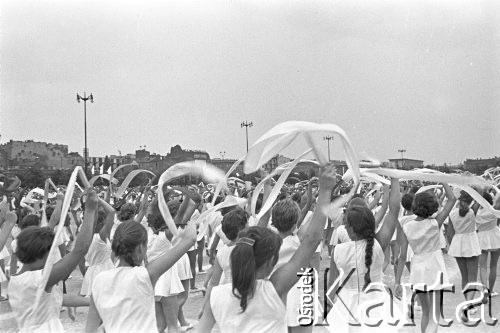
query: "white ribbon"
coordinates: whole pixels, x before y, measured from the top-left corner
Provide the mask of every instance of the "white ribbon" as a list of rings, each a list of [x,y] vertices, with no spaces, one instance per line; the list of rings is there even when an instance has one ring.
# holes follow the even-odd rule
[[[353,170],[353,177],[356,184],[359,182],[359,170],[357,157],[351,143],[344,130],[338,126],[333,124],[318,124],[310,122],[298,121],[288,121],[277,125],[267,132],[256,141],[249,150],[245,160],[244,171],[248,174],[256,171],[264,164],[288,146],[302,133],[306,134],[306,140],[315,153],[320,163],[325,165],[325,161],[319,159],[324,159],[317,149],[317,145],[309,134],[318,132],[336,134],[340,136],[348,167]]]
[[[66,218],[72,199],[77,178],[79,176],[86,189],[90,186],[83,170],[79,165],[73,171],[69,180],[63,202],[60,219],[56,230],[54,240],[52,244],[44,267],[42,272],[42,276],[37,292],[34,304],[35,304],[33,313],[37,312],[41,297],[44,291],[53,266],[56,262],[56,254],[59,250],[58,246],[64,226]]]
[[[111,175],[107,174],[100,174],[102,175],[97,175],[91,178],[89,181],[90,186],[93,187],[93,185],[97,179],[101,178],[106,180],[109,182],[111,178],[110,179]],[[119,181],[115,178],[112,178],[112,183],[116,185],[118,182]]]
[[[263,205],[257,217],[259,219],[268,211],[278,196],[285,182],[289,175],[298,163],[303,162],[310,162],[310,160],[302,160],[302,156],[303,157],[312,151],[312,149],[310,149],[300,155],[292,162],[288,162],[283,164],[279,166],[270,174],[265,177],[255,188],[252,196],[251,205],[251,212],[252,216],[256,217],[256,205],[258,197],[261,191],[264,187],[266,182],[273,177],[278,174],[282,174],[273,188],[269,196],[266,201]],[[316,164],[319,162],[315,162]]]
[[[139,169],[141,170],[134,170],[129,173],[124,180],[114,195],[116,199],[117,198],[121,198],[125,192],[125,191],[130,183],[135,177],[141,173],[148,173],[152,175],[153,176],[155,176],[155,174],[148,170]]]
[[[239,158],[231,167],[225,175],[225,179],[227,179],[230,175],[238,166],[244,160],[246,156],[242,156],[244,157]],[[212,200],[212,205],[215,205],[215,202],[222,188],[223,185],[224,184],[219,182],[215,190]]]
[[[220,184],[222,183],[221,187],[226,187],[226,180],[223,171],[210,164],[200,164],[192,161],[182,162],[174,165],[165,171],[159,178],[157,192],[159,209],[170,231],[177,237],[178,232],[174,222],[170,214],[163,192],[163,185],[172,180],[189,174],[201,177],[206,181]]]

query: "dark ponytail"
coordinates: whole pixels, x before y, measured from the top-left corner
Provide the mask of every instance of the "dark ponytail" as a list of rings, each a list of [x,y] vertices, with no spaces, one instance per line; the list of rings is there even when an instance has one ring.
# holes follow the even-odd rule
[[[371,265],[372,263],[373,251],[375,234],[373,233],[369,235],[368,235],[366,239],[365,258],[365,265],[367,269],[367,270],[364,277],[365,284],[364,282],[363,290],[371,283],[370,272]]]
[[[282,241],[279,236],[267,228],[255,226],[244,229],[239,234],[239,239],[235,247],[231,253],[230,257],[232,280],[232,294],[239,299],[242,312],[246,310],[248,304],[248,300],[254,295],[257,270],[269,260],[274,259],[273,265],[275,265],[278,259],[280,246]]]
[[[364,289],[371,283],[370,272],[373,256],[373,252],[375,237],[375,219],[370,209],[365,206],[357,205],[353,205],[346,210],[345,219],[346,222],[355,234],[366,240],[365,257],[365,265],[367,269],[364,278],[365,282],[363,288]]]
[[[122,223],[118,226],[115,232],[112,244],[112,250],[115,255],[126,262],[131,266],[140,266],[144,258],[139,258],[136,253],[137,246],[147,244],[147,233],[144,227],[140,224],[136,222],[131,221]]]

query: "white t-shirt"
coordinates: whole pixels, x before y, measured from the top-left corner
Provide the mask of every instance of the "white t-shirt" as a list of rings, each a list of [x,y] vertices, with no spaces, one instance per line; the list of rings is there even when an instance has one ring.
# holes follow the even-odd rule
[[[41,283],[42,277],[42,270],[27,271],[19,275],[12,276],[8,287],[9,302],[21,332],[65,332],[59,317],[63,298],[62,291],[57,285],[53,286],[50,293],[43,291],[39,306],[36,310],[34,307],[34,302],[38,288]]]
[[[141,265],[134,267],[120,267],[105,271],[97,275],[93,284],[92,293],[96,308],[103,322],[104,329],[107,333],[136,332],[147,332],[156,333],[157,331],[155,312],[154,290],[147,269]]]

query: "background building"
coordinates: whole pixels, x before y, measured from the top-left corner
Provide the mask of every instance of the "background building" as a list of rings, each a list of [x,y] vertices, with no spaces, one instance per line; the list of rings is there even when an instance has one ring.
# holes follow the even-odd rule
[[[423,168],[424,166],[424,161],[422,160],[411,159],[403,158],[399,158],[395,159],[389,159],[390,165],[394,168],[401,169],[405,169],[407,170],[417,168]]]
[[[42,169],[54,170],[59,169],[68,169],[73,168],[78,165],[83,165],[83,158],[77,153],[68,153],[68,145],[55,144],[43,142],[36,142],[32,140],[20,141],[11,140],[4,144],[0,145],[0,166],[5,169],[25,169],[35,167]]]

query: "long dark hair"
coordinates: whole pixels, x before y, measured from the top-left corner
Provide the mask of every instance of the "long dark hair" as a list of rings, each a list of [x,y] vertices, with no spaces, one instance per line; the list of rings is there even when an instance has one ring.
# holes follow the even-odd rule
[[[273,266],[275,265],[279,256],[279,251],[282,241],[278,235],[265,227],[254,226],[242,230],[239,234],[240,239],[231,253],[230,258],[232,278],[232,294],[239,299],[242,312],[246,310],[248,303],[248,299],[252,297],[255,291],[256,273],[259,268],[269,260],[274,258]],[[243,242],[242,239],[247,239],[247,242]]]
[[[375,233],[375,219],[370,209],[365,206],[357,205],[352,205],[346,211],[346,224],[351,227],[354,233],[364,239],[366,239],[365,258],[365,265],[367,269],[364,278],[365,282],[363,288],[364,289],[371,283],[370,270],[372,262]]]

